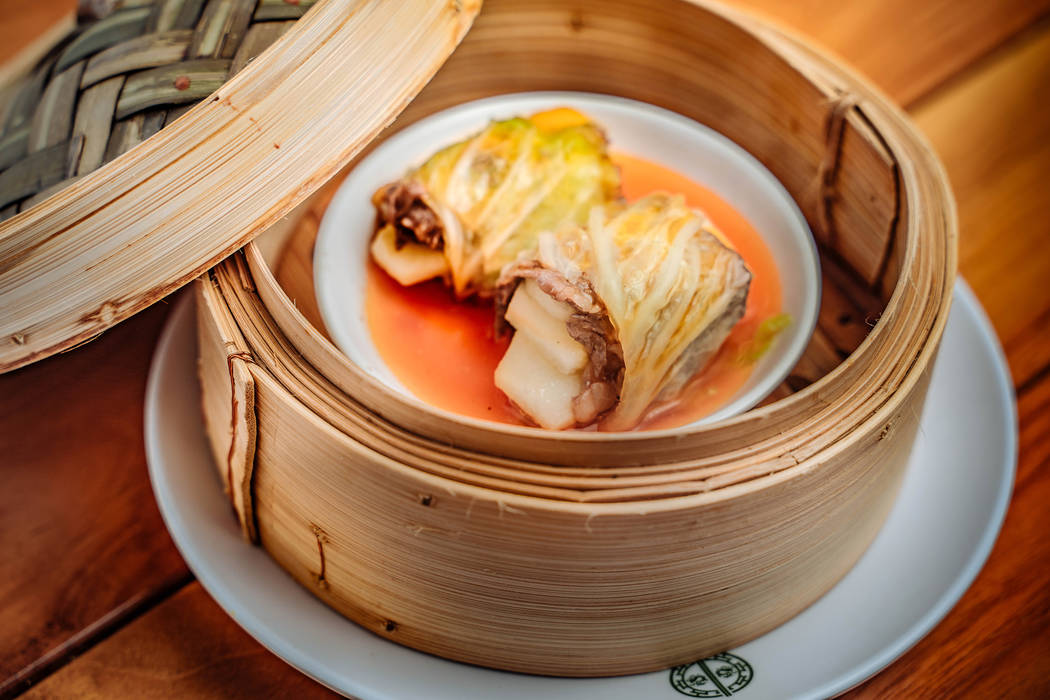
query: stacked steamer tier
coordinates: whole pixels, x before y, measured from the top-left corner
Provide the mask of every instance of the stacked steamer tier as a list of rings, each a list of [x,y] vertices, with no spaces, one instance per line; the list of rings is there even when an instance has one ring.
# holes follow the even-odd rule
[[[956,262],[955,210],[941,166],[904,116],[870,86],[803,42],[731,9],[677,0],[488,0],[463,42],[394,124],[393,130],[454,104],[507,91],[568,90],[620,95],[665,107],[720,131],[759,159],[795,198],[817,236],[824,272],[821,318],[809,349],[775,399],[741,416],[703,427],[636,433],[552,432],[465,419],[391,391],[352,363],[326,338],[310,305],[309,275],[302,272],[324,198],[310,200],[288,220],[285,255],[269,256],[253,243],[210,271],[196,285],[203,412],[218,471],[246,535],[314,594],[355,622],[395,642],[457,660],[529,673],[580,676],[627,674],[680,664],[745,642],[791,618],[835,584],[864,552],[889,512],[903,475],[949,306]],[[286,47],[309,38],[290,32],[274,48]]]
[[[774,628],[813,602],[849,569],[874,537],[894,500],[915,434],[937,344],[946,318],[955,268],[954,213],[941,168],[902,116],[871,88],[794,39],[733,12],[681,2],[489,2],[456,52],[403,114],[395,128],[457,103],[510,90],[571,90],[616,94],[663,106],[720,130],[761,160],[793,194],[817,233],[826,273],[821,325],[790,386],[801,390],[743,415],[711,426],[654,433],[555,432],[475,421],[446,413],[388,389],[344,357],[309,318],[309,276],[291,273],[296,248],[307,252],[321,202],[302,215],[282,261],[271,267],[255,245],[217,268],[198,286],[201,368],[207,419],[217,464],[232,489],[245,532],[322,600],[380,636],[442,656],[503,669],[557,675],[625,674],[671,666],[737,645]]]

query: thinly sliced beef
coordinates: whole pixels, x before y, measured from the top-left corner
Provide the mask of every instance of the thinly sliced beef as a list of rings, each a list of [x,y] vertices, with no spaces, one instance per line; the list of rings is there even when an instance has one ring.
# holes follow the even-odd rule
[[[509,328],[504,319],[506,309],[519,283],[526,278],[532,278],[543,291],[557,301],[568,303],[581,313],[604,314],[604,307],[596,301],[597,297],[589,283],[582,278],[573,283],[561,273],[546,267],[539,261],[530,260],[512,264],[501,273],[494,296],[496,316],[495,320],[497,337],[502,336]]]
[[[434,250],[442,250],[444,243],[444,231],[440,218],[426,202],[424,189],[419,183],[409,180],[399,180],[380,189],[372,198],[377,214],[376,230],[390,224],[394,226],[396,234],[396,245],[398,249],[409,243],[420,243]]]
[[[583,370],[584,391],[573,400],[574,415],[578,423],[585,425],[593,422],[596,418],[616,405],[619,400],[625,369],[622,347],[616,337],[613,327],[606,314],[586,313],[574,313],[568,320],[566,324],[569,335],[584,346],[590,360]]]

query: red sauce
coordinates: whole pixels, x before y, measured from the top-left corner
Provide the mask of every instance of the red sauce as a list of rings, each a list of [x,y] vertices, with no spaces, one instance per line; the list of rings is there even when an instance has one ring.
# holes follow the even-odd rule
[[[513,424],[524,424],[519,412],[494,385],[493,374],[509,343],[494,337],[492,304],[475,300],[457,303],[441,281],[436,280],[410,287],[402,287],[369,260],[367,276],[366,311],[368,326],[379,355],[407,389],[427,403],[462,415]],[[723,406],[749,378],[754,363],[740,361],[760,322],[781,312],[781,283],[773,257],[750,223],[716,194],[672,170],[637,157],[615,152],[612,157],[620,168],[625,196],[631,201],[658,190],[684,194],[689,205],[704,210],[748,264],[753,275],[744,317],[735,327],[715,357],[671,405],[656,407],[638,429],[669,428],[693,422]]]

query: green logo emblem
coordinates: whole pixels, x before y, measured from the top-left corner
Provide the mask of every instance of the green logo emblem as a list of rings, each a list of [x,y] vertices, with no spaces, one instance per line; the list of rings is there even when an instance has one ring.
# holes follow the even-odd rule
[[[679,692],[690,697],[707,698],[728,697],[740,691],[750,683],[753,677],[753,670],[749,663],[737,656],[729,653],[721,653],[705,659],[673,668],[670,673],[670,684]]]

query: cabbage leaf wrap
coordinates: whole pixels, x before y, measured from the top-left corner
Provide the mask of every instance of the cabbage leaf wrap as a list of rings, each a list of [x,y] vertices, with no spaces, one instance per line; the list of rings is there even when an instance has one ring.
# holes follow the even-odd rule
[[[620,197],[620,174],[608,156],[606,139],[602,130],[581,113],[564,107],[533,115],[493,122],[472,137],[440,150],[402,178],[379,189],[372,198],[377,210],[377,233],[372,245],[373,259],[404,285],[443,275],[460,299],[474,294],[492,296],[501,269],[522,254],[534,251],[539,233],[585,222],[592,208]]]
[[[548,428],[582,427],[599,421],[602,430],[626,430],[638,425],[652,405],[669,401],[709,362],[744,313],[752,273],[704,214],[687,206],[681,196],[656,192],[629,205],[617,202],[592,208],[585,225],[571,225],[540,235],[534,255],[524,255],[503,270],[498,301],[503,318],[516,332],[496,374],[496,384],[534,422]]]

